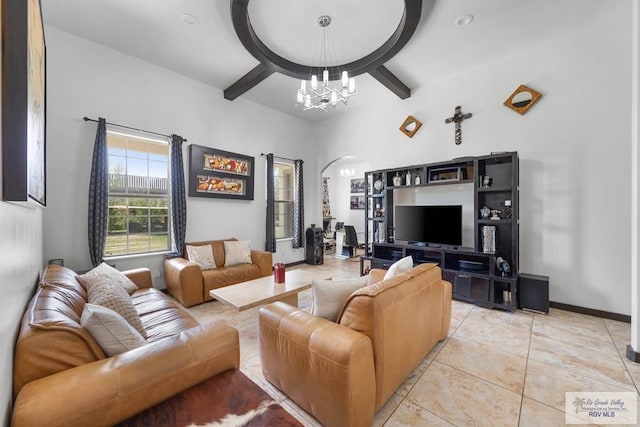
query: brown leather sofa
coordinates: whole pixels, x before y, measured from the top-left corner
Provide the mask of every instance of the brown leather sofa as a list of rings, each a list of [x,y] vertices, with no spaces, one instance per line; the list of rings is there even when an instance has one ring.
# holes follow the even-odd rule
[[[345,303],[335,323],[279,302],[262,307],[259,312],[259,336],[262,365],[265,378],[325,426],[371,426],[375,414],[428,354],[437,342],[447,337],[451,319],[451,283],[442,280],[440,268],[434,264],[423,264],[390,279],[382,280],[385,270],[371,270],[369,284],[354,292]]]
[[[196,305],[212,299],[209,294],[210,290],[234,284],[267,276],[272,273],[272,256],[271,252],[251,250],[251,264],[242,264],[224,267],[225,259],[224,241],[236,241],[235,237],[229,239],[197,242],[185,244],[184,254],[187,254],[186,245],[196,246],[211,245],[216,265],[215,269],[203,270],[195,263],[181,257],[170,258],[164,261],[165,282],[168,292],[172,295],[186,307]]]
[[[132,294],[132,299],[147,334],[147,345],[108,358],[94,339],[80,324],[80,319],[87,297],[86,291],[77,281],[72,270],[57,266],[49,266],[44,272],[37,289],[24,314],[15,350],[14,371],[14,406],[11,423],[14,427],[33,426],[110,426],[126,419],[222,372],[239,367],[239,340],[237,330],[223,321],[202,325],[174,303],[170,297],[151,286],[151,275],[148,269],[138,269],[124,273],[140,288]]]

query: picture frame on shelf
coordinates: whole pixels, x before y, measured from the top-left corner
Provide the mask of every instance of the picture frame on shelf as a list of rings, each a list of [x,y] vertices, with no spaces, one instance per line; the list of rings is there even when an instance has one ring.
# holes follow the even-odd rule
[[[46,47],[40,0],[30,0],[19,2],[3,0],[2,26],[3,30],[2,109],[2,151],[3,201],[32,204],[46,207]]]
[[[220,198],[246,200],[254,200],[254,179],[255,157],[199,145],[191,144],[189,148],[189,189],[188,193],[190,197]]]

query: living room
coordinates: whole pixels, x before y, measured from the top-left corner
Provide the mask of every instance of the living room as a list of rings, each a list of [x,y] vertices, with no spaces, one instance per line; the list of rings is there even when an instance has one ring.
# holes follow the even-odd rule
[[[637,45],[637,1],[563,1],[561,8],[550,0],[531,5],[526,2],[487,2],[477,9],[471,2],[459,2],[455,8],[444,8],[438,1],[411,41],[396,57],[414,68],[389,67],[412,89],[410,98],[402,100],[365,73],[356,77],[359,93],[342,113],[304,119],[263,105],[248,94],[231,101],[223,99],[223,89],[243,75],[205,76],[198,80],[75,34],[72,14],[53,25],[48,21],[47,10],[81,7],[72,1],[42,0],[47,48],[47,208],[28,209],[3,202],[0,206],[2,237],[1,277],[6,289],[2,304],[1,392],[5,423],[11,413],[13,347],[21,316],[47,259],[62,258],[71,269],[88,270],[91,264],[87,249],[86,212],[95,124],[81,120],[85,116],[159,132],[181,134],[191,143],[255,156],[255,197],[253,201],[188,198],[187,241],[233,237],[250,240],[254,248],[263,249],[265,240],[264,211],[266,165],[259,154],[268,153],[305,161],[305,225],[322,224],[321,170],[334,159],[353,155],[367,162],[372,170],[448,160],[503,151],[518,151],[520,162],[520,272],[550,276],[550,299],[559,303],[631,317],[638,284],[633,282],[632,237],[632,188],[633,122],[631,106],[634,101],[632,47]],[[232,43],[238,50],[225,53],[230,57],[242,54],[248,71],[255,63],[236,38],[230,21],[228,1],[203,8],[217,19],[198,15],[200,27],[224,22],[227,39],[200,43]],[[522,83],[544,94],[541,99],[522,117],[504,106],[503,101]],[[151,271],[155,287],[164,288],[163,254],[115,260],[118,270],[147,266]],[[304,259],[304,249],[293,249],[289,242],[278,242],[273,262],[295,263]],[[462,144],[454,144],[454,126],[444,122],[458,105],[474,116],[462,123]],[[500,9],[510,10],[514,19],[522,19],[522,29],[517,35],[504,33],[509,26],[491,16]],[[397,129],[409,114],[424,123],[411,139]],[[291,80],[291,92],[278,95],[294,101],[298,81],[275,73],[268,79]],[[476,19],[466,27],[454,27],[453,20],[462,13],[474,13]],[[465,49],[461,56],[457,48],[477,38],[492,49]],[[545,20],[529,22],[528,7],[545,9]],[[446,36],[433,43],[429,34],[442,26]],[[152,14],[142,27],[154,35]],[[164,39],[140,40],[140,44],[170,43]],[[438,53],[435,58],[423,58],[426,47]],[[118,22],[111,22],[115,45],[118,38]],[[224,63],[226,57],[202,59]],[[202,31],[187,26],[184,31]]]

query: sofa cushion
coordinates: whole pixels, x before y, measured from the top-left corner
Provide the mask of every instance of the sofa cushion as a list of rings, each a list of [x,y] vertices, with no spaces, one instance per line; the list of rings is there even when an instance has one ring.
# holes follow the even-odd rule
[[[76,278],[88,292],[92,286],[101,286],[104,284],[116,283],[126,290],[126,292],[130,295],[138,288],[127,276],[104,262],[99,265],[85,274],[76,276]]]
[[[245,240],[243,241],[224,241],[225,253],[225,267],[232,266],[240,264],[251,264],[251,257],[250,240]]]
[[[194,246],[190,245],[186,245],[187,259],[198,264],[202,270],[206,270],[216,268],[216,264],[214,258],[212,246],[208,244],[204,245]]]
[[[160,290],[153,288],[137,290],[132,296],[132,301],[139,315],[147,337],[147,342],[153,342],[163,338],[169,337],[199,325],[197,321],[185,311],[176,305],[176,303]]]
[[[98,305],[87,303],[83,310],[81,318],[81,325],[88,330],[92,337],[96,340],[107,356],[113,356],[138,347],[145,344],[145,340],[140,333],[131,326],[124,318],[114,311],[108,308]]]
[[[325,318],[332,321],[336,320],[340,310],[349,296],[355,291],[366,285],[368,281],[367,275],[353,279],[335,280],[312,280],[312,293],[313,297],[312,310],[313,315]]]
[[[389,279],[393,277],[397,274],[405,272],[410,270],[413,266],[413,259],[411,256],[407,256],[392,264],[387,271],[383,279],[384,280]]]
[[[146,339],[146,333],[143,327],[139,316],[132,302],[131,298],[123,288],[118,284],[104,282],[97,286],[90,287],[88,293],[88,302],[106,307],[118,313],[133,327]]]
[[[204,296],[205,300],[210,300],[209,291],[210,290],[262,277],[262,271],[256,264],[240,264],[234,266],[218,268],[214,270],[208,270],[202,272],[204,288]]]

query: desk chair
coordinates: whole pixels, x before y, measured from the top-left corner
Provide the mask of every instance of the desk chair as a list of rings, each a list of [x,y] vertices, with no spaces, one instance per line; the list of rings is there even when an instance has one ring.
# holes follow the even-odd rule
[[[357,238],[357,234],[354,227],[349,225],[344,225],[345,238],[344,241],[343,246],[349,248],[349,256],[354,257],[357,252],[357,247],[359,246]]]

